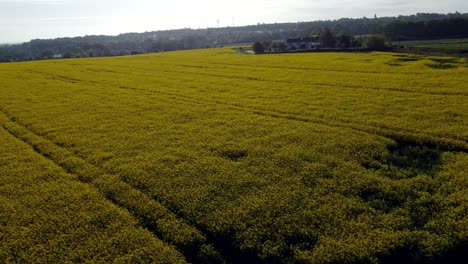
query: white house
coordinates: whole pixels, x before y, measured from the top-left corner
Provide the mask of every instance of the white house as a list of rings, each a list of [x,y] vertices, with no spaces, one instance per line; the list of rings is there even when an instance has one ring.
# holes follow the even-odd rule
[[[299,38],[287,39],[285,43],[288,50],[297,50],[312,49],[316,48],[320,46],[320,42],[318,37],[301,37]]]

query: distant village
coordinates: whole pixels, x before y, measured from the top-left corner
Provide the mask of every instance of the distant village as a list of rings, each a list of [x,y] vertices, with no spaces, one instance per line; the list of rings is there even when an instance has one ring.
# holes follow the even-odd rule
[[[281,41],[274,41],[268,42],[270,41],[258,42],[254,43],[253,50],[256,54],[267,53],[291,52],[296,51],[301,51],[319,49],[322,45],[319,36],[313,36],[311,37],[305,37],[291,38]]]
[[[307,37],[293,38],[287,39],[284,43],[283,48],[279,45],[273,45],[270,47],[270,51],[273,52],[277,52],[284,51],[284,49],[291,51],[296,50],[314,49],[319,48],[321,44],[318,36],[313,36],[315,37]]]
[[[368,35],[356,37],[343,34],[338,34],[327,28],[320,30],[317,35],[305,36],[294,38],[290,38],[283,40],[271,41],[255,42],[252,47],[254,53],[258,54],[273,53],[298,52],[320,51],[355,50],[382,50],[386,49],[385,43],[385,39],[383,35]]]

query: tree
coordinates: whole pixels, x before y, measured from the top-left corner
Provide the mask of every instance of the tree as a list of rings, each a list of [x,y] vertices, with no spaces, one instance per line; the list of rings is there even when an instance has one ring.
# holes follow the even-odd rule
[[[385,48],[385,39],[383,35],[370,35],[366,37],[364,41],[364,47],[371,50],[384,50]]]
[[[350,47],[352,43],[352,40],[351,36],[345,35],[344,34],[338,37],[338,41],[337,45],[342,48],[348,48]]]
[[[72,58],[73,56],[73,54],[69,51],[68,51],[64,53],[63,58]]]
[[[259,42],[255,42],[252,47],[252,48],[256,55],[257,54],[263,54],[265,52],[265,48],[263,44]]]
[[[331,48],[335,47],[336,41],[334,34],[333,34],[329,28],[326,28],[322,30],[320,34],[320,38],[321,46],[329,48]]]
[[[282,51],[286,51],[287,47],[287,45],[283,42],[279,42],[278,44],[278,48]]]
[[[283,42],[272,42],[270,50],[281,51],[285,51],[287,47],[285,43]]]
[[[51,51],[49,50],[45,50],[47,51],[42,52],[41,57],[43,59],[52,59],[54,55],[55,54]]]

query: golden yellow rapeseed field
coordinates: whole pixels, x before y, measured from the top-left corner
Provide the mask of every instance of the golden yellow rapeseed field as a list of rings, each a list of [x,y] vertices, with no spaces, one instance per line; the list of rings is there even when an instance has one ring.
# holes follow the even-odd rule
[[[214,263],[334,263],[437,262],[456,261],[467,256],[468,232],[468,60],[389,53],[319,53],[260,55],[242,55],[229,47],[122,57],[41,61],[0,64],[0,262],[38,262],[42,263],[81,262],[173,263],[177,262]]]

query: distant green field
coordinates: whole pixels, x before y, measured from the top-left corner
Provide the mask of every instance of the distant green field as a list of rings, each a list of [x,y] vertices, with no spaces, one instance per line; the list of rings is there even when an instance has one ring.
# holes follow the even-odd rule
[[[394,41],[391,43],[411,48],[414,48],[426,51],[431,51],[435,52],[439,51],[442,52],[457,53],[461,52],[464,53],[468,53],[468,38],[463,39],[450,39],[432,40],[410,41],[404,41],[398,42]]]
[[[0,64],[0,262],[53,263],[67,262],[166,263],[186,262],[203,263],[344,263],[453,262],[467,257],[468,229],[468,63],[466,59],[385,53],[317,53],[265,55],[261,56],[240,54],[228,48],[107,58],[58,60]]]

